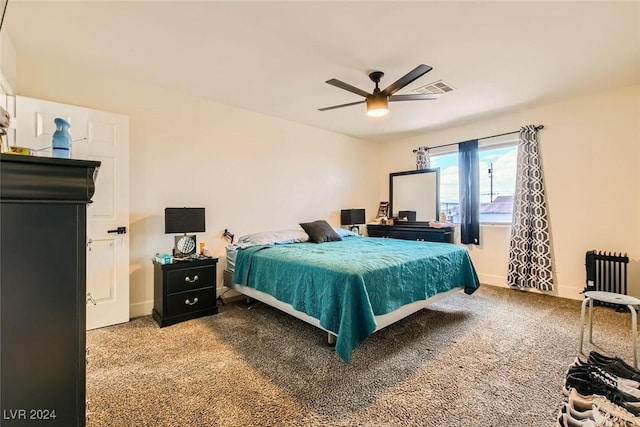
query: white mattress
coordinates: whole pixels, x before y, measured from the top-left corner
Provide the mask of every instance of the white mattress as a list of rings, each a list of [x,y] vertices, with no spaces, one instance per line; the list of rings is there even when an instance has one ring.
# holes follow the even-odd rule
[[[235,263],[237,251],[238,248],[234,245],[227,245],[225,249],[226,249],[226,265],[225,270],[231,272],[229,273],[233,273],[235,269]]]

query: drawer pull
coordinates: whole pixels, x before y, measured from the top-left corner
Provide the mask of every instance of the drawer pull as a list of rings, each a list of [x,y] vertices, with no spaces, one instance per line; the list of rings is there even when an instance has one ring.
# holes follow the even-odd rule
[[[198,302],[198,298],[196,296],[193,300],[193,303],[192,301],[191,303],[189,299],[185,300],[185,304],[188,305],[192,306],[193,305],[197,303]]]
[[[189,276],[185,277],[185,282],[191,283],[195,283],[199,278],[196,274],[192,280]]]

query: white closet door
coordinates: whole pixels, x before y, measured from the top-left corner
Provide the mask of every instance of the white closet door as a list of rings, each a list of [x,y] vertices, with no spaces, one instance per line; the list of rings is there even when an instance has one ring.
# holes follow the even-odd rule
[[[42,156],[51,156],[51,142],[55,126],[53,118],[62,117],[71,124],[70,131],[72,139],[72,158],[101,161],[96,181],[96,191],[87,210],[87,318],[87,330],[129,321],[129,117],[85,108],[18,96],[16,100],[16,145],[43,150],[38,153]],[[126,232],[119,234],[116,230],[123,227]]]

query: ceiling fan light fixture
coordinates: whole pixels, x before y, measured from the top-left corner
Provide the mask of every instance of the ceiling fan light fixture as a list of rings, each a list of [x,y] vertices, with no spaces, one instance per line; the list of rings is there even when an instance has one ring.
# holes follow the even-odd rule
[[[375,84],[375,89],[370,93],[349,84],[336,79],[327,80],[326,83],[336,87],[366,98],[360,101],[347,103],[318,109],[320,111],[327,111],[350,106],[361,104],[366,102],[367,110],[367,115],[371,117],[382,117],[389,113],[388,106],[389,101],[430,100],[437,99],[437,95],[424,93],[407,95],[396,95],[397,92],[431,70],[432,67],[424,64],[420,64],[414,69],[381,91],[379,87],[380,80],[385,74],[380,71],[374,71],[369,73],[369,77]]]
[[[371,117],[381,117],[388,114],[388,98],[383,95],[373,95],[366,98],[367,110],[367,115]]]

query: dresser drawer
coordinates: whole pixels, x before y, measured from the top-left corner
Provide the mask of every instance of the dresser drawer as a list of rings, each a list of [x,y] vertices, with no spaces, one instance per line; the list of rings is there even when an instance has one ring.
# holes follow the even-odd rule
[[[201,289],[192,291],[191,291],[172,294],[167,296],[167,311],[166,316],[174,316],[198,311],[213,307],[215,307],[216,299],[215,288],[211,287]]]
[[[167,273],[167,292],[168,294],[198,289],[199,288],[212,286],[215,282],[215,268],[211,266],[204,266],[200,267],[194,267],[169,271]]]

